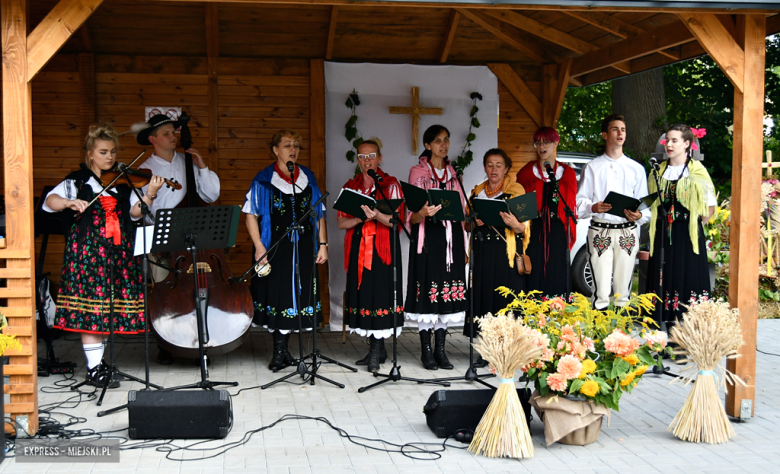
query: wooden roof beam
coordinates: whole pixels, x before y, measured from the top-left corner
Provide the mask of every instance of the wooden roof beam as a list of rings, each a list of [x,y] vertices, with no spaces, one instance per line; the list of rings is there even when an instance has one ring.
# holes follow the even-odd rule
[[[676,46],[687,43],[695,39],[694,35],[683,26],[682,22],[676,22],[669,25],[646,32],[576,58],[572,67],[572,76],[580,76],[601,69]]]
[[[72,35],[89,17],[104,0],[61,0],[28,36],[27,41],[28,81],[31,81],[34,77]]]
[[[455,10],[452,10],[442,46],[440,50],[439,61],[441,63],[446,63],[453,42],[460,17],[460,13]]]
[[[332,7],[327,41],[327,45],[325,57],[326,60],[332,60],[333,51],[335,40],[335,35],[337,23],[338,15],[338,6],[334,5]]]
[[[558,57],[544,50],[538,46],[532,43],[527,41],[514,32],[506,28],[502,28],[503,25],[494,21],[485,15],[477,11],[460,8],[455,8],[457,12],[479,25],[503,41],[525,54],[531,59],[541,63],[558,62]]]
[[[509,91],[519,104],[519,105],[525,109],[531,119],[539,126],[543,126],[543,116],[542,103],[519,76],[516,71],[507,64],[499,63],[490,63],[488,66],[501,82]]]
[[[735,87],[740,92],[744,91],[744,69],[745,59],[744,50],[740,47],[724,25],[714,14],[684,14],[679,15],[685,25],[707,52],[720,67]]]
[[[604,13],[576,11],[563,11],[563,13],[586,23],[590,24],[621,38],[624,39],[643,33],[644,30],[624,21]]]

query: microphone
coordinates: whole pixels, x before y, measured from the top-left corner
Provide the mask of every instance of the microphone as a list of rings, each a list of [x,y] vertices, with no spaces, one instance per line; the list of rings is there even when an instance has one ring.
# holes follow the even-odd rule
[[[659,166],[658,161],[656,157],[652,157],[649,159],[649,163],[652,168],[656,171],[659,171]]]
[[[458,165],[456,162],[450,162],[451,165],[455,171],[455,172],[458,177],[462,177],[463,175],[463,171]]]
[[[126,169],[128,167],[127,164],[126,164],[122,162],[117,162],[116,165],[116,167],[118,171],[122,171]]]
[[[378,183],[383,181],[383,178],[380,176],[378,174],[375,170],[371,169],[370,168],[367,172],[367,173],[374,181]]]
[[[286,164],[286,166],[289,172],[292,173],[294,172],[295,167],[295,163],[292,161],[288,161]]]
[[[543,165],[546,171],[551,182],[555,183],[557,180],[555,174],[549,161],[545,161]]]

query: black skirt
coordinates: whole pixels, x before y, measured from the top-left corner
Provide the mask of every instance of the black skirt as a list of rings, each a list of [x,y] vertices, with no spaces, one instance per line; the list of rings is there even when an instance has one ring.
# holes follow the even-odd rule
[[[396,309],[398,313],[393,324],[394,313],[393,308],[394,295],[393,288],[393,265],[383,263],[374,246],[371,271],[363,267],[362,278],[358,288],[358,266],[363,224],[359,224],[354,229],[351,241],[351,247],[347,275],[345,305],[345,320],[351,329],[359,329],[358,333],[365,335],[365,331],[375,331],[388,330],[394,327],[402,327],[404,323],[401,256],[400,243],[395,238],[395,250],[397,258],[395,265],[397,279],[396,284]]]
[[[475,229],[473,256],[474,260],[473,285],[471,292],[474,298],[474,309],[475,317],[480,317],[490,313],[494,315],[500,310],[505,308],[512,300],[512,296],[506,297],[502,296],[496,289],[502,286],[509,288],[516,293],[526,291],[527,276],[519,274],[517,268],[510,267],[505,242],[499,236],[496,231],[487,226],[480,226]],[[468,315],[463,331],[464,336],[469,336],[472,318],[469,309]],[[516,238],[516,246],[518,253],[522,251],[522,237],[518,234]],[[474,325],[474,336],[479,334],[479,325]]]
[[[298,301],[294,276],[295,260],[294,245],[290,235],[282,237],[292,222],[311,205],[312,188],[308,187],[298,195],[295,203],[292,194],[284,194],[274,187],[271,219],[272,225],[272,236],[270,245],[280,241],[279,245],[270,254],[271,274],[265,277],[256,277],[251,280],[251,291],[255,305],[254,323],[271,329],[294,330],[300,328],[295,307],[302,313],[302,324],[304,328],[313,328],[315,316],[317,326],[322,320],[322,312],[319,293],[318,270],[315,263],[317,249],[313,225],[311,219],[307,220],[299,237],[300,299]]]
[[[657,322],[674,322],[686,311],[682,304],[688,305],[692,299],[709,298],[711,293],[709,270],[704,233],[700,224],[698,228],[698,242],[699,254],[694,253],[689,231],[689,213],[679,202],[675,202],[674,207],[676,217],[671,227],[671,242],[663,231],[660,212],[656,222],[655,248],[648,267],[648,292],[654,293],[661,297],[662,301],[656,303],[654,318]],[[664,245],[663,286],[660,296],[658,294],[659,282],[661,275],[661,245]]]
[[[466,311],[468,307],[466,294],[465,253],[464,233],[460,222],[451,222],[452,230],[452,251],[453,259],[448,270],[446,259],[447,253],[446,230],[442,222],[434,224],[430,219],[426,217],[425,232],[425,242],[421,253],[417,254],[419,224],[413,225],[409,250],[408,279],[404,309],[408,319],[417,320],[420,314],[426,322],[433,322],[433,315],[447,315]],[[415,313],[410,318],[410,313]]]
[[[532,265],[532,272],[526,278],[527,291],[537,290],[543,292],[538,296],[544,299],[562,297],[568,300],[571,292],[571,277],[567,235],[561,217],[557,215],[558,205],[554,186],[550,183],[544,183],[544,207],[540,212],[540,216],[531,222],[531,234],[529,244],[526,252],[530,257]]]

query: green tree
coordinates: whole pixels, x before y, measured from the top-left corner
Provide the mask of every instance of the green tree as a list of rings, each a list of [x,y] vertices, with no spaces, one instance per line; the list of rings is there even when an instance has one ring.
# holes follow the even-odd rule
[[[558,130],[561,140],[559,147],[561,151],[579,152],[599,154],[603,152],[604,147],[600,129],[602,119],[611,113],[612,107],[612,82],[607,82],[580,88],[572,87],[567,90],[558,125]]]

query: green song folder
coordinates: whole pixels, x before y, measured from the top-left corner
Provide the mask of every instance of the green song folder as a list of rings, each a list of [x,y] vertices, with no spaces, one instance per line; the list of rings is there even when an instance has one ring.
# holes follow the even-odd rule
[[[612,208],[608,211],[606,213],[620,217],[625,218],[624,210],[628,210],[635,212],[649,208],[658,197],[658,193],[653,193],[642,198],[638,199],[615,192],[611,191],[604,200],[603,202],[612,206]]]
[[[366,218],[365,212],[362,210],[361,206],[366,205],[372,210],[376,207],[377,201],[370,197],[348,188],[342,188],[336,201],[333,206],[336,210],[340,211],[352,216],[365,220]]]
[[[431,219],[434,223],[442,220],[463,221],[465,218],[461,202],[460,193],[456,191],[436,189],[425,190],[405,182],[401,181],[402,188],[408,209],[412,212],[417,212],[427,203],[432,206],[442,205],[442,209]]]
[[[500,228],[507,227],[500,215],[501,212],[510,212],[517,218],[519,222],[523,222],[534,219],[538,217],[538,213],[536,197],[536,191],[529,193],[506,200],[482,198],[474,197],[472,202],[477,218],[481,220],[484,224]]]

